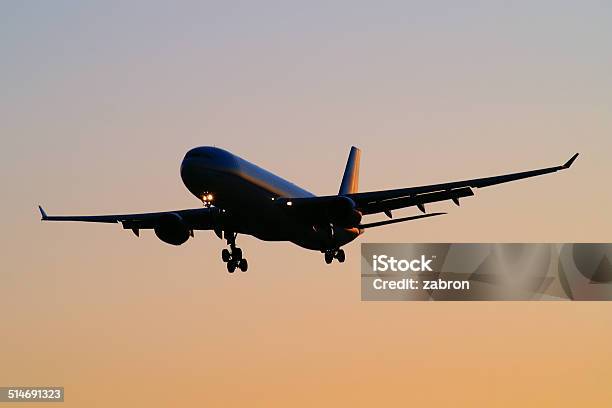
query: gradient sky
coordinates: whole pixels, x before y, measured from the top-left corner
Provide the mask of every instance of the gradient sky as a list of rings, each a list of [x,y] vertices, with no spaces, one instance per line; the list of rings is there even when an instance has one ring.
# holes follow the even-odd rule
[[[425,404],[610,406],[612,303],[432,303],[362,303],[359,299],[359,242],[611,242],[612,168],[612,5],[605,1],[273,2],[4,2],[0,3],[0,173],[3,189],[2,273],[0,279],[0,385],[65,385],[67,406],[226,406],[406,403]],[[114,225],[41,224],[35,205],[42,203],[49,213],[115,213],[199,207],[179,179],[179,164],[186,150],[197,145],[219,145],[318,194],[336,193],[350,145],[362,147],[361,190],[403,187],[561,164],[575,152],[582,154],[570,171],[478,191],[458,208],[445,202],[431,206],[447,216],[371,230],[347,249],[347,263],[325,266],[321,255],[286,243],[265,243],[241,235],[239,242],[250,262],[249,273],[228,275],[219,254],[224,244],[210,232],[196,232],[196,239],[176,249],[159,242],[149,230],[138,238]]]

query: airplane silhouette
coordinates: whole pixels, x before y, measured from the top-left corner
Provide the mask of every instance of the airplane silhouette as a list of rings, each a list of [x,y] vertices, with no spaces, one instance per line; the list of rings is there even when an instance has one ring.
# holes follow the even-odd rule
[[[346,255],[341,247],[355,239],[369,228],[446,214],[441,212],[426,213],[425,204],[451,199],[457,206],[461,198],[474,195],[473,188],[479,188],[555,172],[569,168],[577,157],[577,152],[563,165],[490,177],[382,191],[358,192],[359,167],[361,152],[356,146],[351,148],[338,195],[317,196],[225,150],[215,147],[204,146],[189,150],[182,161],[180,173],[184,184],[190,192],[203,202],[203,208],[135,214],[72,216],[49,216],[39,205],[42,221],[73,221],[107,223],[121,223],[124,229],[130,229],[138,237],[141,229],[153,229],[159,240],[174,245],[181,245],[194,235],[194,230],[212,230],[221,239],[225,238],[229,249],[223,249],[221,255],[230,273],[236,270],[247,271],[248,264],[236,242],[237,234],[248,234],[265,241],[289,241],[303,248],[322,252],[326,263],[330,264],[335,259],[343,263]],[[391,211],[415,205],[423,214],[393,219]],[[363,224],[362,217],[377,213],[385,213],[391,219]]]

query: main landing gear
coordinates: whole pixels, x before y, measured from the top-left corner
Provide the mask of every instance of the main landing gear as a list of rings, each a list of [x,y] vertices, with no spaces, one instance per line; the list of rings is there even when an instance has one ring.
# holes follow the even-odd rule
[[[242,272],[246,272],[248,268],[247,259],[242,257],[242,250],[236,246],[236,241],[237,233],[225,232],[225,236],[227,243],[230,247],[230,249],[223,249],[221,255],[223,260],[227,265],[227,269],[229,273],[233,273],[238,267]]]
[[[339,249],[326,250],[324,253],[325,262],[328,264],[332,263],[333,259],[337,259],[339,263],[343,263],[345,260],[345,254],[343,249]]]

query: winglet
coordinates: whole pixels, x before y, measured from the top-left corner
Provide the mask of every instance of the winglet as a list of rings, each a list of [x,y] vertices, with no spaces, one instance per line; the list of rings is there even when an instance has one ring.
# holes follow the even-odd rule
[[[41,220],[47,220],[48,217],[46,213],[42,207],[42,206],[39,205],[38,207],[41,214]]]
[[[567,169],[570,168],[573,163],[576,159],[578,157],[579,153],[575,153],[562,167],[563,169]]]

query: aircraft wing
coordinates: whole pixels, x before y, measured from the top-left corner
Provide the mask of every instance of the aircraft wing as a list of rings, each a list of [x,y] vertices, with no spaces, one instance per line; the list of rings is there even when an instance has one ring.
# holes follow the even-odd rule
[[[207,230],[215,229],[222,214],[218,209],[213,207],[207,208],[190,209],[162,212],[107,215],[71,215],[49,216],[40,205],[41,221],[71,221],[84,222],[107,223],[121,223],[125,229],[131,229],[135,232],[140,229],[150,229],[155,228],[164,217],[174,217],[178,216],[190,229]]]
[[[324,222],[333,218],[335,214],[347,214],[353,209],[358,211],[363,215],[384,213],[391,218],[391,210],[415,206],[425,213],[425,204],[439,201],[452,200],[457,206],[461,198],[474,195],[473,188],[481,188],[555,172],[569,168],[579,155],[578,152],[562,165],[489,177],[473,179],[398,189],[345,194],[341,195],[298,198],[280,198],[276,200],[278,204],[283,206],[289,211],[293,212],[313,221]]]
[[[417,206],[424,212],[424,205],[427,203],[447,200],[451,200],[458,205],[460,198],[474,195],[472,188],[481,188],[555,172],[569,168],[576,159],[578,152],[562,165],[521,172],[505,174],[496,176],[437,184],[390,190],[347,194],[346,196],[354,201],[357,209],[365,215],[384,212],[390,215],[390,210],[412,206]]]

